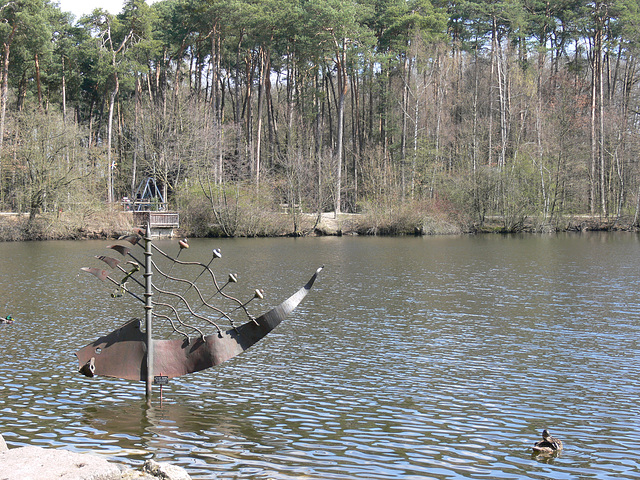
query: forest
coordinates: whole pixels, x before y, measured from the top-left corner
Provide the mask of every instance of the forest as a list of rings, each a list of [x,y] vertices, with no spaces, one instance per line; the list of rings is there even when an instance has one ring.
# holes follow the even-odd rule
[[[505,231],[516,231],[528,222],[542,228],[561,224],[573,215],[626,220],[637,226],[640,207],[640,77],[637,64],[640,36],[639,0],[164,0],[149,5],[143,0],[129,0],[117,16],[98,9],[78,20],[49,0],[0,0],[0,211],[25,213],[29,225],[40,217],[75,214],[81,217],[122,210],[122,197],[132,197],[145,178],[155,178],[170,209],[179,210],[194,232],[209,234],[211,224],[226,236],[270,234],[264,214],[286,214],[294,232],[299,230],[297,214],[357,213],[368,219],[365,232],[429,231],[434,221],[470,226],[498,217]]]

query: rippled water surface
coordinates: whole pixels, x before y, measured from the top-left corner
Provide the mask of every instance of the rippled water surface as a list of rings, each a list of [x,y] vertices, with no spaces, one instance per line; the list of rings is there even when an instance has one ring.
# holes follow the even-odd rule
[[[208,260],[212,248],[221,247],[224,256],[214,264],[224,277],[229,270],[239,274],[238,291],[264,287],[266,299],[250,308],[256,315],[279,303],[303,285],[319,265],[326,266],[310,295],[278,329],[250,350],[219,367],[174,379],[147,407],[143,383],[79,376],[74,351],[143,312],[131,299],[110,297],[112,289],[78,270],[82,266],[97,266],[93,255],[104,254],[107,242],[0,243],[0,315],[13,314],[15,325],[0,325],[0,431],[11,448],[29,444],[98,453],[120,463],[138,466],[148,457],[185,467],[194,478],[261,479],[409,479],[496,478],[511,479],[640,478],[640,241],[632,233],[519,237],[349,238],[194,240],[180,259]],[[557,458],[532,458],[530,448],[546,426],[566,444]],[[175,243],[161,242],[162,249],[175,250]]]

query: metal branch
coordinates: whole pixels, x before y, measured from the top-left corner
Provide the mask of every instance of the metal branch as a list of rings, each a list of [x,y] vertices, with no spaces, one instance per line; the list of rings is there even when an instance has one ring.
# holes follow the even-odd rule
[[[178,259],[182,251],[182,250],[190,248],[189,247],[186,237],[185,239],[179,240],[178,243],[179,246],[179,250],[176,256],[176,260]],[[170,275],[175,265],[175,262],[173,262],[170,267],[169,269],[169,273]],[[165,276],[165,277],[162,284],[163,289],[167,278],[167,276]]]
[[[212,252],[212,257],[210,261],[208,263],[193,281],[192,283],[183,294],[183,295],[187,293],[193,284],[194,285],[204,272],[209,269],[209,265],[217,258],[221,258],[221,253],[220,249],[214,249]]]
[[[172,310],[179,324],[187,328],[193,329],[199,333],[203,338],[204,336],[202,331],[197,327],[186,323],[181,320],[179,314],[175,308],[170,304],[162,302],[152,302],[154,306],[163,306],[168,308]],[[166,315],[158,314],[154,312],[153,315],[159,317],[168,318],[174,331],[183,334],[188,338],[188,335],[184,334],[184,332],[179,331],[174,325],[172,320]],[[221,330],[215,325],[219,332]]]
[[[155,250],[166,258],[173,262],[172,266],[177,263],[178,264],[188,266],[199,266],[203,269],[193,281],[192,283],[183,294],[186,294],[191,287],[200,277],[205,271],[209,272],[212,278],[217,291],[216,293],[220,293],[220,289],[217,283],[214,272],[209,268],[209,266],[215,258],[221,258],[221,253],[220,249],[214,249],[212,252],[212,258],[207,265],[200,262],[186,261],[188,262],[179,261],[177,257],[175,259],[163,251],[158,247],[152,243],[152,246]],[[231,297],[227,297],[233,300],[240,304],[242,303]]]
[[[153,289],[162,294],[176,297],[180,299],[184,304],[192,315],[205,321],[210,324],[214,326],[218,329],[218,333],[221,334],[221,330],[216,323],[209,319],[205,317],[194,312],[187,300],[179,294],[159,289],[156,285],[152,285]]]
[[[234,274],[229,274],[227,282],[221,287],[213,294],[207,299],[207,302],[211,300],[214,296],[220,293],[225,287],[231,283],[237,283],[237,276]],[[236,307],[236,309],[238,308],[240,307]]]
[[[187,333],[182,331],[177,328],[176,327],[173,321],[169,316],[162,314],[153,313],[153,317],[157,318],[161,318],[167,320],[170,324],[174,332],[184,336],[189,343],[190,343],[190,337]],[[192,327],[188,326],[191,328],[198,331],[203,339],[202,332],[198,329],[196,327]],[[182,325],[182,322],[178,322],[181,323]],[[187,326],[189,325],[184,325]]]
[[[211,277],[216,290],[215,294],[219,294],[223,297],[236,303],[239,306],[236,308],[242,308],[248,318],[253,320],[253,316],[249,313],[245,306],[241,301],[236,298],[226,294],[223,292],[216,279],[214,272],[206,265],[200,262],[192,262],[194,261],[186,262],[180,261],[171,257],[160,249],[156,245],[152,244],[153,248],[168,259],[172,261],[181,265],[192,265],[199,266],[209,273]],[[207,303],[203,301],[204,305]],[[208,299],[210,300],[213,296]]]
[[[157,271],[160,275],[173,281],[187,283],[194,288],[198,295],[202,304],[208,307],[214,311],[220,314],[220,318],[227,318],[227,319],[233,327],[233,319],[227,315],[224,311],[204,301],[204,299],[201,293],[199,288],[195,284],[188,280],[170,276],[171,275],[165,274],[152,260],[152,265]],[[176,293],[170,292],[172,294],[178,296],[183,299],[184,302],[187,303],[186,299],[182,296]],[[157,288],[155,284],[153,288]],[[158,289],[159,292],[162,289]]]

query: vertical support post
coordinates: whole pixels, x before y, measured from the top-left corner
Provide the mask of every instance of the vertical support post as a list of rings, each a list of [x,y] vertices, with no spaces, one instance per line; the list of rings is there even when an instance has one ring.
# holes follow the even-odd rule
[[[151,243],[151,234],[150,225],[147,223],[145,235],[145,270],[143,275],[145,280],[145,317],[146,339],[146,396],[147,402],[151,401],[153,378],[154,352],[152,334],[152,303],[151,299],[153,294],[152,289],[152,271],[151,258],[152,254]]]

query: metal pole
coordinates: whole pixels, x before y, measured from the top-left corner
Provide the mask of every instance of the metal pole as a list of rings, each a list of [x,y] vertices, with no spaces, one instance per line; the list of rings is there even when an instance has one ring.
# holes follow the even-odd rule
[[[146,398],[149,403],[152,394],[154,355],[152,332],[152,303],[151,299],[152,295],[152,273],[151,258],[152,254],[151,245],[151,236],[150,225],[147,223],[145,237],[145,270],[143,275],[145,279],[145,312],[146,344],[147,348],[146,357]]]

